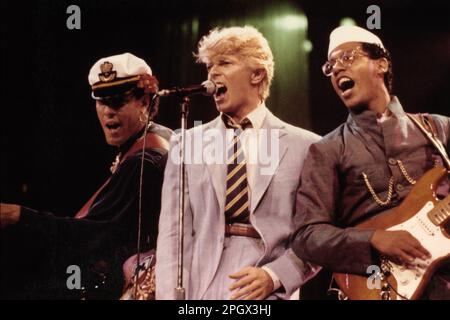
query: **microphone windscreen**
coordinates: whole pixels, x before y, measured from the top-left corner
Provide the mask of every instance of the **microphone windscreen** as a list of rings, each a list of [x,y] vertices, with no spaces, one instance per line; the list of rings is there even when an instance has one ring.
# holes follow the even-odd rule
[[[212,81],[211,80],[207,80],[202,83],[202,86],[207,90],[202,94],[209,96],[210,96],[216,93],[217,88],[216,84]]]

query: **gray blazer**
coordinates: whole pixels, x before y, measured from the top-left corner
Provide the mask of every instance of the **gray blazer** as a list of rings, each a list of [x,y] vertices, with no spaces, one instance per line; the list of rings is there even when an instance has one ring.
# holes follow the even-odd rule
[[[284,289],[276,293],[279,298],[286,299],[298,288],[317,273],[318,268],[300,260],[289,247],[289,241],[296,229],[294,223],[296,191],[299,185],[299,179],[305,157],[311,143],[318,141],[320,137],[312,132],[290,125],[280,120],[268,110],[261,129],[279,133],[278,163],[268,173],[256,169],[255,184],[251,194],[250,209],[250,222],[260,234],[264,244],[264,252],[255,266],[267,266],[278,276]],[[208,163],[204,160],[201,164],[186,164],[186,186],[184,256],[184,284],[187,299],[201,299],[213,278],[218,267],[223,247],[225,222],[224,212],[227,165],[223,164]],[[165,172],[162,194],[162,205],[157,246],[156,283],[156,299],[173,299],[177,280],[178,193],[178,167],[173,158],[178,154],[178,135],[172,137],[171,148]],[[212,129],[223,134],[226,129],[220,116],[207,124],[187,130],[186,139],[188,144],[195,135]],[[206,156],[213,148],[205,142],[200,151]],[[260,146],[269,142],[260,140]]]

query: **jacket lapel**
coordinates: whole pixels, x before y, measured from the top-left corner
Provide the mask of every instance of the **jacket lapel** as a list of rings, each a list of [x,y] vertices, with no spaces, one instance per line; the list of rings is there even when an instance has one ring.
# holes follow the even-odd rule
[[[260,129],[264,129],[259,139],[258,151],[260,155],[264,154],[268,161],[268,163],[263,163],[259,160],[256,166],[255,179],[256,182],[253,191],[252,189],[250,208],[250,213],[253,214],[267,189],[285,154],[288,148],[287,142],[286,144],[283,138],[286,134],[285,128],[284,124],[269,111],[268,110],[262,127]]]
[[[209,158],[210,161],[205,163],[211,179],[221,213],[224,213],[225,201],[225,185],[227,168],[225,162],[224,150],[225,146],[225,135],[226,129],[220,117],[220,116],[213,121],[212,121],[210,125],[205,128],[205,130],[213,130],[206,134],[209,141],[205,143],[204,149],[205,159]]]
[[[256,164],[255,181],[257,181],[251,195],[250,212],[253,214],[257,207],[274,176],[288,148],[288,144],[284,140],[286,133],[284,124],[268,110],[263,124],[261,128],[265,130],[263,137],[259,139],[258,151],[264,153],[268,163],[261,163],[261,160]],[[204,163],[210,176],[219,206],[220,212],[224,212],[225,202],[226,175],[227,169],[225,162],[225,135],[226,129],[220,117],[220,116],[205,127],[203,135],[208,130],[214,129],[215,135],[209,135],[209,141],[205,142],[204,149],[205,160],[208,157],[214,161]],[[217,141],[217,139],[221,140],[222,144],[214,145]],[[221,160],[216,162],[214,159]]]

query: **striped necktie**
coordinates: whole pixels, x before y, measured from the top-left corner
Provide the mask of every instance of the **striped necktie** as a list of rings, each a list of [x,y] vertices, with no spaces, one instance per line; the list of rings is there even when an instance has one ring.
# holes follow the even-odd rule
[[[245,156],[240,139],[241,134],[246,127],[251,127],[251,122],[246,118],[243,119],[240,124],[236,124],[229,118],[224,116],[225,127],[234,129],[233,141],[227,145],[227,167],[225,217],[227,224],[236,223],[247,223],[249,218],[249,198],[247,176]]]

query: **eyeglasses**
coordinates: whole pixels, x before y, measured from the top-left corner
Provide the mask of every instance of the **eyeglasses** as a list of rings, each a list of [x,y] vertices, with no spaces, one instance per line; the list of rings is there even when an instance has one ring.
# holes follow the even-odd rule
[[[325,76],[330,77],[333,72],[334,67],[335,67],[338,62],[345,68],[349,68],[358,56],[366,56],[368,55],[362,52],[360,47],[356,47],[356,48],[352,50],[344,51],[337,59],[333,59],[329,60],[322,66],[322,70]]]

